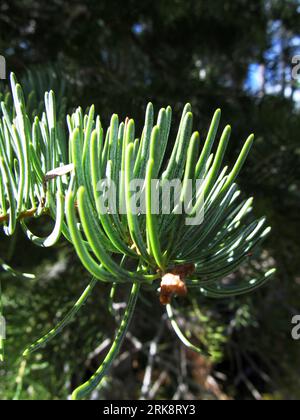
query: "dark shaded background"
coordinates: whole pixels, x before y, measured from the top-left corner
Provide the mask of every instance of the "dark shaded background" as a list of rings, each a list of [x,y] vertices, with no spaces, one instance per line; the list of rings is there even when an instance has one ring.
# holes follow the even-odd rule
[[[253,257],[252,268],[259,272],[273,264],[278,268],[277,274],[264,289],[250,296],[216,303],[203,300],[201,314],[188,302],[179,320],[194,338],[207,344],[214,356],[213,362],[184,350],[169,328],[157,299],[146,296],[140,302],[131,334],[117,363],[103,390],[92,398],[174,398],[299,399],[300,343],[291,339],[291,318],[300,312],[299,205],[300,181],[300,89],[299,80],[292,80],[292,58],[300,52],[300,2],[296,0],[220,1],[189,0],[69,1],[2,0],[0,6],[0,54],[6,57],[8,71],[14,71],[20,79],[27,69],[55,67],[66,83],[69,109],[80,104],[83,108],[93,103],[105,122],[114,111],[122,117],[131,116],[141,125],[146,103],[151,100],[157,109],[170,103],[177,118],[185,102],[192,102],[197,127],[204,138],[213,111],[220,106],[223,112],[223,126],[229,121],[234,129],[228,161],[236,157],[242,143],[251,132],[256,133],[256,143],[239,182],[247,194],[256,196],[256,215],[266,214],[273,228],[273,233],[258,254]],[[107,292],[104,286],[99,286],[78,318],[44,350],[37,354],[26,366],[20,365],[19,355],[26,345],[53,325],[74,301],[88,280],[72,250],[62,241],[52,252],[36,249],[19,232],[9,241],[1,235],[1,257],[18,269],[39,273],[36,280],[13,279],[3,272],[4,310],[8,323],[6,367],[1,368],[0,398],[67,398],[72,388],[90,375],[99,364],[105,350],[100,344],[111,337],[116,322],[107,311]],[[154,362],[151,386],[142,388],[151,340],[157,341],[157,355]],[[122,302],[125,296],[122,290],[118,299]]]

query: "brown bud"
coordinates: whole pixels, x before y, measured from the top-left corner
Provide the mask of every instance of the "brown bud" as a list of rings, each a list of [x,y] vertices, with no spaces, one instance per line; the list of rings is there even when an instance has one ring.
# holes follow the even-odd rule
[[[180,276],[175,274],[170,273],[166,273],[162,278],[161,285],[160,284],[161,289],[160,294],[160,302],[164,305],[165,305],[171,302],[171,299],[173,295],[185,296],[187,293],[187,289],[184,281],[182,280],[181,280]]]

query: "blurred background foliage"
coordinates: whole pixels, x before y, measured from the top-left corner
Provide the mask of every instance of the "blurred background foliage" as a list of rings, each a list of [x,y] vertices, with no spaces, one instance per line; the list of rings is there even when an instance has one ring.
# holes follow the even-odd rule
[[[35,88],[38,103],[45,89],[53,88],[59,96],[68,98],[61,106],[71,109],[78,105],[85,107],[93,103],[106,124],[112,112],[135,118],[140,125],[146,103],[151,99],[156,108],[170,104],[178,121],[180,111],[186,101],[192,102],[197,127],[204,137],[214,109],[222,107],[223,123],[232,122],[234,130],[228,160],[233,159],[249,132],[256,132],[256,142],[239,182],[248,195],[255,195],[257,215],[266,214],[273,228],[273,233],[260,251],[252,256],[248,269],[256,274],[275,264],[279,272],[265,288],[249,296],[217,302],[200,298],[200,312],[192,296],[181,303],[176,315],[179,323],[193,341],[205,344],[213,356],[211,360],[185,350],[171,331],[156,296],[142,296],[125,345],[102,389],[93,394],[91,398],[258,399],[300,399],[300,343],[291,339],[291,318],[300,312],[300,220],[299,216],[300,180],[300,84],[292,76],[292,58],[300,52],[300,0],[258,0],[254,2],[243,0],[183,0],[140,1],[58,0],[43,2],[32,0],[2,0],[0,6],[0,53],[7,59],[7,71],[14,71],[26,87],[30,85],[28,69],[42,76]],[[3,293],[4,314],[7,321],[6,362],[0,366],[0,399],[66,399],[73,389],[93,372],[103,358],[126,298],[126,291],[118,290],[113,316],[108,310],[109,289],[99,284],[78,317],[61,334],[25,364],[20,362],[21,351],[63,316],[89,281],[74,252],[63,240],[52,250],[37,249],[18,232],[9,240],[1,234],[0,253],[2,259],[21,272],[36,273],[36,279],[15,277],[0,268]],[[1,81],[2,93],[7,87],[9,81]],[[234,277],[246,275],[243,267]],[[38,229],[47,229],[47,220]]]

